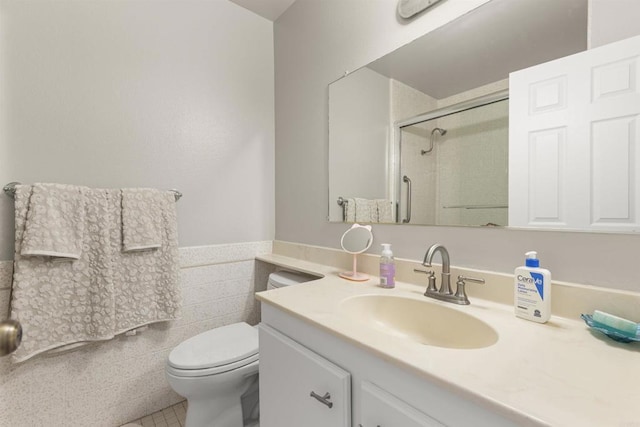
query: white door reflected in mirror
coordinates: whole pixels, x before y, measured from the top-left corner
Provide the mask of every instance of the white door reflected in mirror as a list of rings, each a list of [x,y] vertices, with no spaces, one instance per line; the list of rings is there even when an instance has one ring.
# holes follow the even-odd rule
[[[353,270],[351,271],[339,273],[339,276],[346,279],[356,281],[365,281],[369,279],[368,275],[357,271],[357,255],[366,251],[371,245],[373,241],[372,227],[370,225],[364,226],[357,224],[353,224],[353,226],[344,233],[341,239],[341,245],[344,251],[353,255]]]

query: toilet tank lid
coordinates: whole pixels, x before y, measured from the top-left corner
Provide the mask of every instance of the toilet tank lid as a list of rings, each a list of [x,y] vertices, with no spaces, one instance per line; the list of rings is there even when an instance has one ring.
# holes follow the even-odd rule
[[[172,367],[180,369],[203,369],[221,366],[247,358],[258,353],[258,330],[243,322],[224,326],[207,331],[186,340],[174,348],[169,355],[168,362]]]
[[[318,278],[301,272],[292,272],[283,270],[281,271],[277,271],[269,275],[269,283],[275,287],[279,287],[288,286],[305,282],[310,281],[317,279]]]

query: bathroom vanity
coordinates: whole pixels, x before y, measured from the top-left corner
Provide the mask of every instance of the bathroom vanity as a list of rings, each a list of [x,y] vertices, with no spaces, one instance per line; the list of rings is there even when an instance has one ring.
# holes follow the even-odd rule
[[[264,262],[325,277],[299,286],[256,294],[262,305],[262,322],[260,330],[260,377],[261,423],[262,427],[313,426],[344,426],[365,427],[559,425],[627,425],[640,420],[633,404],[640,396],[634,379],[640,377],[637,344],[625,345],[595,335],[579,320],[554,315],[548,324],[542,325],[514,317],[512,305],[477,298],[470,292],[471,306],[459,306],[425,298],[423,285],[398,282],[395,290],[377,287],[376,277],[364,283],[354,283],[338,278],[340,269],[273,254],[258,258]],[[614,297],[599,297],[604,305]],[[494,286],[489,276],[485,286]],[[558,288],[559,300],[565,290]]]
[[[283,311],[265,304],[263,308],[263,322],[260,328],[260,358],[261,426],[270,427],[301,426],[320,427],[333,426],[392,427],[488,426],[497,427],[518,425],[512,421],[477,405],[473,401],[449,392],[440,385],[438,380],[421,377],[386,360],[383,355],[373,353],[353,343],[342,340],[323,330],[304,323]]]

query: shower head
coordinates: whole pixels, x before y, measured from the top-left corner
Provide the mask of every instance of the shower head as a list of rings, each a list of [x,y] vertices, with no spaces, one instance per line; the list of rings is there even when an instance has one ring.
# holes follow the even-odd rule
[[[421,150],[421,155],[424,155],[429,153],[433,150],[434,146],[434,135],[436,132],[441,136],[446,135],[447,131],[448,130],[437,127],[431,131],[430,138],[430,147],[426,150]]]

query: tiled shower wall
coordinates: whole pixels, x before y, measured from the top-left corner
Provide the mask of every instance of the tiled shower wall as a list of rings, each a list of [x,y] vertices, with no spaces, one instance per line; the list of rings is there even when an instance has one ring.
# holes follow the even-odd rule
[[[428,128],[417,126],[406,127],[402,132],[401,164],[402,170],[402,175],[406,175],[412,180],[413,188],[419,188],[419,197],[413,197],[411,213],[412,223],[421,224],[432,224],[436,223],[435,212],[435,205],[437,184],[436,179],[436,161],[434,155],[421,155],[421,150],[427,149],[431,129],[437,125],[430,121]],[[395,122],[407,119],[437,108],[437,100],[401,82],[390,78],[391,98],[392,107],[389,115],[392,128]],[[397,183],[401,187],[401,218],[407,218],[406,207],[407,187],[402,181]]]
[[[259,306],[254,297],[254,292],[265,289],[268,273],[265,264],[254,262],[254,255],[271,252],[271,241],[223,245],[180,248],[181,277],[184,305],[182,319],[174,322],[151,325],[148,330],[131,337],[121,336],[106,342],[90,344],[78,350],[50,356],[39,356],[20,364],[12,364],[9,357],[0,358],[0,426],[25,427],[47,426],[114,427],[169,406],[184,399],[171,390],[164,377],[164,364],[170,350],[185,339],[212,328],[240,321],[256,324],[260,318]],[[8,313],[12,265],[12,261],[0,261],[0,316],[6,319]]]

